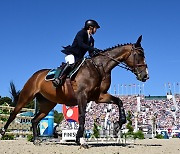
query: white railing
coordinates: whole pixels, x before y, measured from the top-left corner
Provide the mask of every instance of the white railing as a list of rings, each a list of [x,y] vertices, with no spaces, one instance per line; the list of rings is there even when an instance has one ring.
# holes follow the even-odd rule
[[[31,120],[34,117],[22,116],[19,114],[15,117],[17,118],[10,124],[6,133],[7,134],[12,134],[16,137],[24,137],[28,135],[32,134],[31,127],[32,127]],[[10,114],[10,113],[14,108],[15,107],[4,106],[0,106],[0,111],[1,109],[2,113],[0,113],[0,124],[0,128],[3,128],[6,123],[6,121],[9,118]],[[33,109],[22,108],[21,113],[24,112],[33,112],[33,114],[35,110]],[[4,110],[8,111],[8,114],[5,114],[3,113]],[[3,118],[3,120],[1,120],[2,118]],[[5,119],[6,119],[5,121],[4,118]]]

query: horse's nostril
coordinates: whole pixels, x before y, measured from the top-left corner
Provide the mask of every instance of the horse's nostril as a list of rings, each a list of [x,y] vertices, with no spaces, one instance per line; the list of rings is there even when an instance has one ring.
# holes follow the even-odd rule
[[[145,80],[149,79],[149,77],[147,73],[144,77],[144,79],[147,79]]]
[[[149,79],[149,75],[147,73],[146,78],[147,79]]]

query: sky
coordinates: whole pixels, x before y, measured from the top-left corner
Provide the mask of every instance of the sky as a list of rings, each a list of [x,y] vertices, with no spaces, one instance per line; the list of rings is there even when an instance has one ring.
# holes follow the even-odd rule
[[[144,83],[137,81],[135,75],[130,72],[118,67],[112,70],[112,81],[109,93],[126,94],[138,93],[141,86],[141,92],[146,95],[165,95],[169,88],[175,93],[179,93],[179,89],[180,75],[179,69],[180,63],[180,27],[180,0],[153,0],[149,1],[139,0],[105,0],[101,1],[93,0],[89,1],[79,0],[74,1],[70,0],[0,0],[0,96],[4,97],[6,96],[10,97],[10,81],[13,81],[17,89],[21,90],[26,82],[34,72],[44,68],[55,68],[61,64],[64,60],[64,54],[60,52],[63,46],[71,44],[77,32],[84,26],[84,22],[88,19],[93,19],[97,21],[101,27],[94,36],[96,48],[103,49],[119,44],[130,43],[135,43],[140,34],[143,36],[142,45],[145,51],[146,60],[148,67],[150,79]],[[132,87],[125,88],[125,85],[131,85],[136,83],[136,89]]]

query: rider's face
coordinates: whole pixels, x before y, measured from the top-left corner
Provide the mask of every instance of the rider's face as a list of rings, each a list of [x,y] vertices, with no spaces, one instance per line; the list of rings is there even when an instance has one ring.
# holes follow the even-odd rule
[[[93,27],[92,32],[92,34],[95,34],[97,30],[97,28],[95,27]]]
[[[89,34],[95,34],[97,30],[97,28],[95,27],[90,27],[89,30]]]

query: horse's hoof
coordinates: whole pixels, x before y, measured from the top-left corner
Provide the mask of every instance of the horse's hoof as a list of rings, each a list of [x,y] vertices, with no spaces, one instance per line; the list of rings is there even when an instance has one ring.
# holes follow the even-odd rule
[[[33,142],[33,144],[38,146],[39,145],[43,142],[39,139],[35,139]]]
[[[127,122],[126,119],[127,118],[123,118],[122,120],[121,118],[121,124],[125,124]]]
[[[119,124],[122,125],[126,123],[127,121],[125,116],[121,116],[120,121],[119,119]]]
[[[82,148],[86,149],[90,149],[89,148],[88,144],[84,144],[80,145],[80,150]]]
[[[4,129],[0,129],[0,138],[5,135],[5,130]]]
[[[76,138],[76,141],[75,141],[77,145],[81,145],[80,142],[80,138]]]

